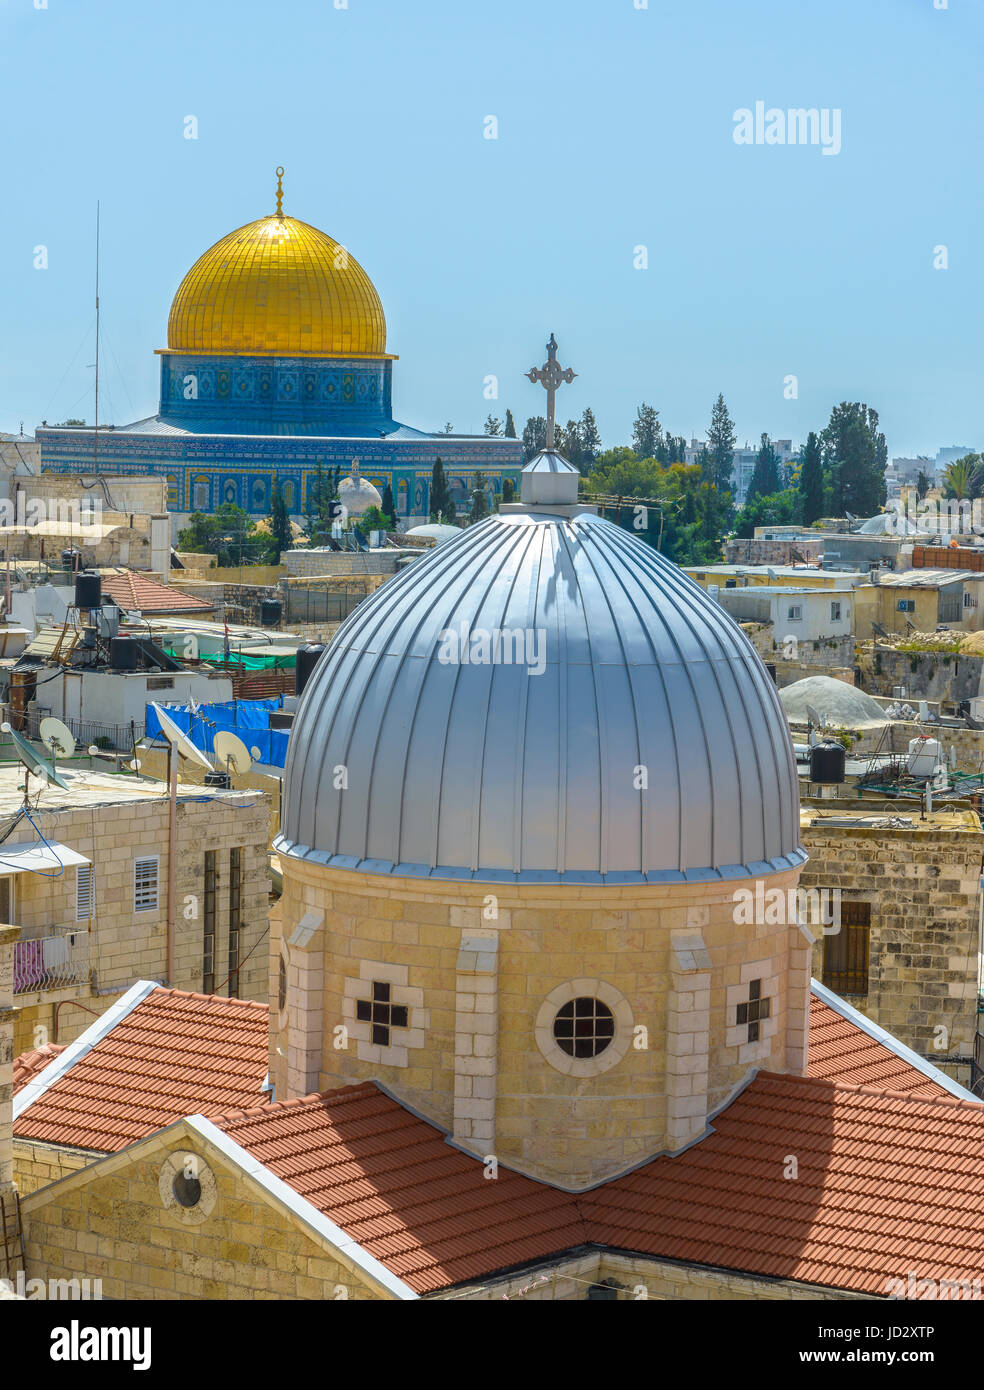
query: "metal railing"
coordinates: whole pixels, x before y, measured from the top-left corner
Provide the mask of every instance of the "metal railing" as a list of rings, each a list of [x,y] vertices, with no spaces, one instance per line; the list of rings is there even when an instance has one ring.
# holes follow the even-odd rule
[[[16,942],[14,946],[14,993],[54,990],[87,983],[90,975],[89,954],[89,934],[87,929],[65,929],[46,936]]]

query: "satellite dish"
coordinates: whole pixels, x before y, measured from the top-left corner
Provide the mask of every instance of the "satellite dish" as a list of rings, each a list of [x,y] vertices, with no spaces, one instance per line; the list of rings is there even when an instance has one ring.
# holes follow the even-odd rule
[[[180,729],[160,705],[155,702],[150,702],[158,717],[162,733],[169,743],[176,748],[179,754],[190,761],[196,761],[209,771],[213,771],[212,765],[205,756]]]
[[[39,730],[41,741],[52,756],[71,757],[76,748],[75,738],[65,724],[54,717],[47,717],[41,720]]]
[[[69,786],[56,770],[49,769],[29,742],[13,729],[7,721],[0,725],[0,730],[11,738],[20,760],[31,774],[45,785],[50,781],[63,789],[68,790]]]
[[[816,727],[822,727],[822,717],[811,704],[807,703],[806,707],[807,719]]]
[[[252,757],[254,761],[261,761],[261,751],[258,747],[254,745],[250,751]]]
[[[227,771],[234,771],[241,776],[248,773],[252,764],[250,754],[242,741],[234,734],[229,731],[220,731],[215,734],[213,744],[216,756],[225,767]]]
[[[142,766],[141,761],[135,759],[125,765],[134,772],[139,772]]]

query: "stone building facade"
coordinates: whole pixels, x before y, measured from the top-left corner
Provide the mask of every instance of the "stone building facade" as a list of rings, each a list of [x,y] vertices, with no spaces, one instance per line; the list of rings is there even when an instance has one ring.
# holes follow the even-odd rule
[[[980,945],[980,890],[984,836],[977,815],[969,811],[935,811],[922,821],[918,808],[908,803],[863,811],[803,809],[802,838],[809,855],[800,886],[840,891],[841,929],[817,935],[812,962],[813,975],[902,1042],[967,1085],[977,1028],[978,953]]]
[[[34,820],[47,840],[68,846],[91,862],[91,876],[71,866],[52,876],[19,872],[13,888],[13,911],[22,934],[18,969],[14,1045],[17,1054],[49,1042],[69,1042],[139,979],[166,980],[167,866],[169,809],[166,784],[142,779],[102,777],[88,799],[49,789]],[[185,989],[238,993],[242,998],[266,999],[268,991],[266,951],[255,949],[266,928],[268,897],[267,852],[271,798],[261,791],[224,791],[181,785],[178,798],[173,986]],[[226,983],[239,955],[238,989]]]

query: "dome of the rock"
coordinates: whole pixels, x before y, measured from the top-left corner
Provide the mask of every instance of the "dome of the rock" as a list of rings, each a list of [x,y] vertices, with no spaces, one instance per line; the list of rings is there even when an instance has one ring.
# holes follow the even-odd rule
[[[203,254],[185,275],[172,302],[168,325],[169,352],[281,357],[378,357],[386,354],[386,325],[381,301],[368,275],[346,249],[322,231],[294,218],[271,214],[229,233]]]

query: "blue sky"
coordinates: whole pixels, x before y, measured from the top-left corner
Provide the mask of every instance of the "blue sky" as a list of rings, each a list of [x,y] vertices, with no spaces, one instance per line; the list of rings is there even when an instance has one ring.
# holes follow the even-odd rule
[[[151,5],[115,0],[0,0],[0,71],[4,98],[0,430],[92,414],[95,199],[102,200],[103,418],[121,423],[156,411],[158,359],[171,298],[186,268],[222,234],[273,209],[274,166],[286,165],[285,210],[340,239],[372,276],[386,308],[397,417],[418,427],[478,430],[488,412],[541,413],[543,393],[521,375],[542,360],[550,330],[579,377],[557,402],[561,419],[592,405],[606,445],[627,441],[638,402],[653,403],[673,433],[703,433],[717,392],[723,391],[744,442],[763,431],[801,441],[841,399],[862,400],[879,410],[892,455],[934,451],[942,444],[982,445],[981,89],[984,6],[973,0],[806,0],[648,0],[449,0],[280,0],[204,0],[196,5]],[[842,150],[827,157],[818,146],[735,144],[733,113],[762,99],[769,108],[818,107],[842,112]],[[498,402],[482,397],[488,374],[500,378]],[[48,270],[33,268],[35,246],[48,247]],[[498,118],[498,140],[482,138],[486,116]],[[184,139],[185,116],[198,118],[198,140]],[[648,270],[632,267],[635,247],[647,247]],[[786,375],[798,377],[798,398],[783,398]],[[947,246],[948,269],[932,267],[937,245]]]

